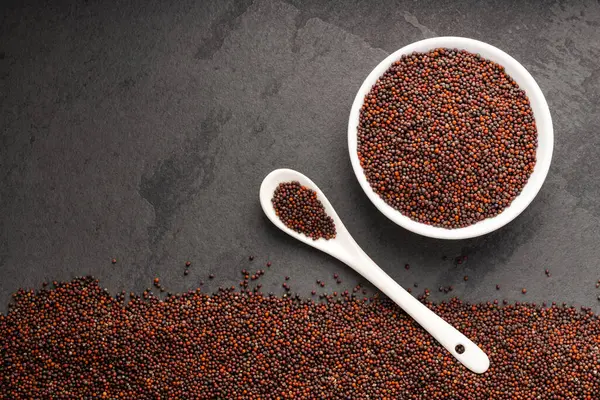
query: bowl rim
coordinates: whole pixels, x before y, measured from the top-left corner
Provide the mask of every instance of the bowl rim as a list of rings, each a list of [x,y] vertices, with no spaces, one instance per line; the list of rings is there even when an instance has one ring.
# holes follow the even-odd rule
[[[397,224],[410,231],[431,238],[456,240],[471,238],[487,234],[504,226],[521,214],[533,200],[541,188],[547,176],[550,167],[554,143],[554,136],[551,116],[547,102],[538,84],[528,71],[510,55],[492,45],[473,39],[461,37],[446,36],[430,38],[411,43],[390,54],[373,69],[361,85],[352,104],[348,124],[348,148],[352,166],[358,182],[369,199],[384,215]],[[538,146],[536,152],[536,163],[533,171],[521,192],[504,211],[494,217],[485,219],[467,227],[452,229],[431,226],[413,220],[388,205],[371,187],[364,174],[357,155],[357,130],[360,112],[365,96],[376,82],[392,64],[405,54],[428,51],[435,48],[455,48],[479,54],[483,57],[504,66],[506,72],[527,93],[534,116],[538,135]]]

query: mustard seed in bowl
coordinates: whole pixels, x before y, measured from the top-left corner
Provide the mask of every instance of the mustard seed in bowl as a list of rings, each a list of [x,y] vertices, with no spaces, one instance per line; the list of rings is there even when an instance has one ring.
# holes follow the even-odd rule
[[[404,55],[380,77],[365,98],[360,112],[357,140],[357,155],[366,178],[373,190],[389,205],[411,219],[424,224],[451,229],[465,227],[500,214],[521,192],[533,170],[536,160],[537,130],[529,100],[525,93],[505,71],[501,65],[464,50],[440,48],[427,52]]]

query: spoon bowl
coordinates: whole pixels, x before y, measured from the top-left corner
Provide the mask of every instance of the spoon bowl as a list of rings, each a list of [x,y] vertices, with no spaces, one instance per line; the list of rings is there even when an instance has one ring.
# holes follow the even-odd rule
[[[321,190],[317,186],[314,182],[304,175],[294,170],[288,169],[278,169],[273,171],[265,177],[261,185],[259,194],[261,206],[264,212],[274,225],[296,239],[320,250],[335,257],[344,251],[343,240],[342,238],[350,236],[344,225],[332,206]],[[313,190],[317,193],[317,198],[321,201],[327,215],[329,215],[334,221],[336,229],[336,238],[331,240],[320,239],[314,240],[287,227],[279,218],[275,213],[271,200],[276,189],[280,183],[295,181]]]
[[[411,295],[382,270],[358,245],[348,231],[324,194],[313,181],[299,172],[289,169],[279,169],[272,172],[265,177],[261,185],[259,194],[261,206],[266,215],[277,227],[291,236],[336,258],[348,265],[384,293],[427,331],[462,364],[475,373],[484,373],[489,367],[489,360],[486,354],[474,343]],[[295,181],[315,191],[327,214],[333,219],[336,229],[336,237],[329,240],[322,238],[314,240],[287,227],[276,214],[271,201],[275,190],[280,183]]]

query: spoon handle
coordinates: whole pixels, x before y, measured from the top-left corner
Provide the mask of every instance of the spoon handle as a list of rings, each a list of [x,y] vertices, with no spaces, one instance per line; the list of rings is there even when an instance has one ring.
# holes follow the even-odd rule
[[[344,243],[344,251],[334,255],[368,280],[399,306],[428,332],[462,364],[475,373],[483,373],[489,368],[489,360],[484,351],[460,332],[428,308],[404,289],[379,267],[350,237]]]

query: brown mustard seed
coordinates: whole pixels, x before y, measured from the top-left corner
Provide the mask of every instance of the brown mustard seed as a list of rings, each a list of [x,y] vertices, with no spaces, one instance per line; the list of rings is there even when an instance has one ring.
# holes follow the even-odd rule
[[[536,160],[537,130],[529,100],[525,93],[500,65],[464,50],[448,49],[437,49],[424,53],[415,53],[401,57],[380,77],[365,98],[360,112],[357,153],[366,178],[373,189],[387,204],[413,220],[429,225],[451,229],[465,227],[499,214],[520,194],[533,170]]]
[[[147,290],[141,299],[132,293],[129,303],[123,303],[123,295],[114,298],[91,277],[56,284],[55,288],[36,291],[19,289],[7,315],[0,315],[0,399],[100,398],[113,399],[198,398],[251,399],[405,399],[599,399],[600,395],[598,344],[600,320],[588,307],[538,307],[533,304],[522,303],[500,307],[495,303],[469,304],[456,299],[436,304],[421,298],[425,305],[453,325],[480,346],[491,359],[490,370],[481,375],[471,373],[408,316],[388,300],[340,299],[340,293],[320,295],[322,302],[302,299],[297,295],[268,296],[256,291],[236,292],[227,287],[210,296],[197,290],[160,299]],[[465,347],[455,346],[456,353],[465,353]]]
[[[274,193],[271,201],[276,214],[283,223],[289,228],[297,232],[305,235],[315,240],[322,238],[328,240],[336,237],[336,232],[335,225],[332,218],[326,214],[325,210],[315,191],[302,185],[296,181],[292,181],[279,184]]]

